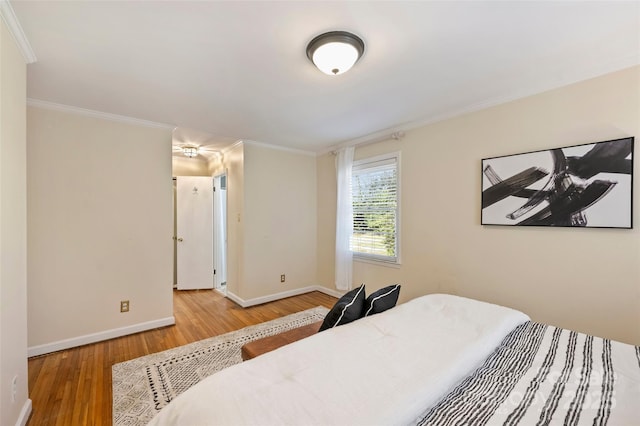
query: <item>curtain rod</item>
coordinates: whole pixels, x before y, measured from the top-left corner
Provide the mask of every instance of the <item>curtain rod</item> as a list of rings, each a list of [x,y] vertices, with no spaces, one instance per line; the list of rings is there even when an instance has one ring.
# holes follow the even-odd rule
[[[346,144],[336,149],[330,151],[331,155],[336,155],[339,150],[340,149],[348,146],[361,147],[380,142],[391,139],[397,141],[403,139],[405,135],[405,131],[397,131],[390,134],[391,135],[386,135],[370,139],[370,140],[363,141],[359,143]]]

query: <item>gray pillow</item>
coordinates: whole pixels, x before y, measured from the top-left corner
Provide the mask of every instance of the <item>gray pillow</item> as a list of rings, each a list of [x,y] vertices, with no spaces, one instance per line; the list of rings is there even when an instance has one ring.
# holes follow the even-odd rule
[[[395,285],[387,286],[371,294],[366,298],[363,316],[368,316],[383,312],[394,307],[396,305],[399,295],[401,286],[397,284]]]
[[[363,283],[361,286],[350,291],[343,295],[327,314],[319,330],[321,331],[351,322],[363,317],[363,312],[365,300],[365,287]]]

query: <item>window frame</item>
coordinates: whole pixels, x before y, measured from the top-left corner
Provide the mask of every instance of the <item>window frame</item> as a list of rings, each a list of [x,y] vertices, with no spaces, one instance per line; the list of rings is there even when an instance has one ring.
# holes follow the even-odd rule
[[[358,252],[351,249],[354,260],[366,263],[370,263],[384,266],[397,267],[401,264],[401,153],[397,151],[365,158],[354,161],[352,165],[352,176],[356,168],[361,168],[366,169],[365,165],[386,161],[394,160],[396,165],[396,192],[395,237],[395,250],[396,248],[395,258],[390,256],[384,256],[375,254]]]

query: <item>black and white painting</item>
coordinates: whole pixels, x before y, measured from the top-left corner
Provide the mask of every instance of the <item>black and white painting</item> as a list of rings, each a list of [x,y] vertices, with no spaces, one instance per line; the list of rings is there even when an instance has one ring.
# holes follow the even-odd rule
[[[507,156],[482,159],[482,201],[481,224],[503,225],[577,227],[616,228],[632,228],[632,194],[634,137]]]

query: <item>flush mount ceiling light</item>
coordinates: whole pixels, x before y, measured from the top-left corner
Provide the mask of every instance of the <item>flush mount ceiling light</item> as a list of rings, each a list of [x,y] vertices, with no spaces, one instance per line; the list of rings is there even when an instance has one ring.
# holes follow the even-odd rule
[[[316,67],[326,74],[331,75],[336,75],[341,74],[349,70],[359,59],[363,55],[365,46],[361,38],[351,33],[343,31],[332,31],[317,36],[309,43],[306,50],[307,56],[314,64]]]
[[[199,152],[198,151],[198,147],[188,146],[184,147],[182,149],[183,154],[187,157],[192,158],[193,158],[197,156]]]

